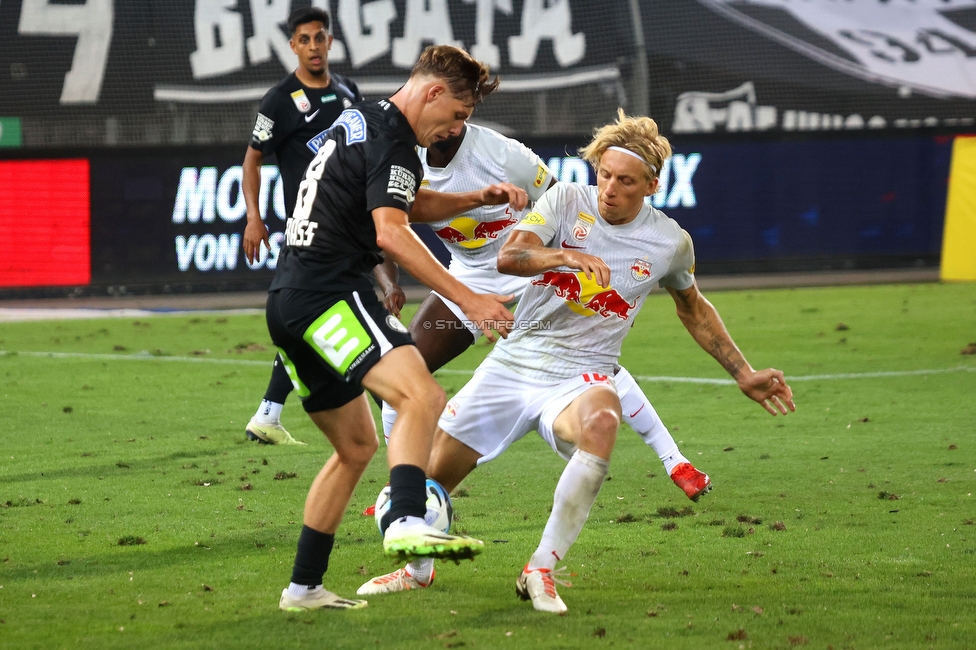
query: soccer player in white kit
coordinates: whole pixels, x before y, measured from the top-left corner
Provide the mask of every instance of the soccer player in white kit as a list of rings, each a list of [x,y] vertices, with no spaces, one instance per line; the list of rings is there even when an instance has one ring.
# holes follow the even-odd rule
[[[496,345],[469,383],[449,402],[439,421],[428,473],[451,491],[473,468],[498,456],[513,442],[535,429],[567,463],[556,487],[553,508],[538,547],[516,580],[517,593],[541,611],[563,614],[568,610],[556,591],[553,571],[578,536],[605,479],[622,412],[613,374],[623,341],[650,290],[657,283],[673,296],[679,317],[694,339],[735,378],[741,390],[773,415],[795,410],[791,391],[781,370],[753,370],[732,340],[716,310],[699,292],[693,275],[694,255],[691,238],[671,219],[643,201],[657,189],[659,169],[672,150],[650,117],[626,117],[620,110],[618,122],[603,127],[581,153],[597,170],[597,187],[560,184],[549,190],[515,229],[497,257],[500,272],[533,278],[515,312],[515,326],[508,339]]]
[[[537,201],[556,182],[542,159],[529,148],[488,128],[467,123],[459,136],[440,142],[418,152],[424,167],[425,179],[421,185],[442,192],[461,192],[499,182],[508,182],[525,190],[531,201]],[[524,215],[506,205],[481,207],[449,220],[429,224],[451,253],[450,273],[475,292],[487,291],[520,299],[530,282],[529,278],[503,274],[497,270],[497,255],[507,237]],[[696,501],[712,487],[709,477],[694,467],[680,452],[674,440],[637,383],[626,369],[619,368],[614,378],[619,393],[625,420],[659,456],[669,476],[692,500]],[[476,324],[471,322],[457,305],[433,291],[421,306],[410,325],[410,334],[432,372],[444,366],[475,342],[482,333]],[[397,414],[389,405],[383,404],[384,433],[388,436]],[[419,587],[429,584],[429,576],[419,576]]]

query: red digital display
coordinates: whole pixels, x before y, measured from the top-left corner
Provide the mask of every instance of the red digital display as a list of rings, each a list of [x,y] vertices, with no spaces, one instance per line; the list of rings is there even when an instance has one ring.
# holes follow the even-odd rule
[[[89,285],[91,280],[90,224],[90,180],[88,159],[87,160],[0,161],[0,228],[6,244],[4,254],[0,259],[0,287],[23,287]]]

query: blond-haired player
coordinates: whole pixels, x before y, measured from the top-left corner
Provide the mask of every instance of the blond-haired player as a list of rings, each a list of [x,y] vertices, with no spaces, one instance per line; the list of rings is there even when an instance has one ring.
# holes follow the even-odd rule
[[[498,256],[498,269],[504,273],[533,278],[515,313],[515,327],[508,338],[495,347],[466,386],[449,403],[439,421],[428,473],[450,491],[475,467],[498,456],[513,442],[535,429],[567,463],[556,486],[553,507],[539,545],[523,569],[516,583],[517,593],[542,612],[565,613],[566,607],[556,591],[553,571],[580,533],[606,475],[622,412],[613,376],[623,341],[652,286],[659,285],[672,295],[681,321],[695,340],[735,378],[741,390],[773,415],[794,410],[792,392],[779,369],[753,370],[735,344],[714,307],[699,292],[693,275],[694,253],[691,238],[673,220],[644,202],[658,187],[658,173],[672,148],[649,117],[626,117],[621,110],[617,121],[598,130],[592,142],[581,153],[597,170],[597,186],[559,184],[549,190],[515,229]]]

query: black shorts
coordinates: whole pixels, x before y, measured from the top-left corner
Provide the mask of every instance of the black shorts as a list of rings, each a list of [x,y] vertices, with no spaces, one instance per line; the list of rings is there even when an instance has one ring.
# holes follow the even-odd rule
[[[391,349],[414,343],[405,327],[383,307],[373,292],[324,293],[287,288],[269,292],[266,314],[268,329],[306,411],[313,412],[337,408],[353,400],[363,393],[361,382],[366,373]]]

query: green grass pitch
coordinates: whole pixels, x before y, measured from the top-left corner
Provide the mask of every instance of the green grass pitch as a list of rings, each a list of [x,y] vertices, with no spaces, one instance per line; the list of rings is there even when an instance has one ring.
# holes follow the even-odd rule
[[[564,618],[538,613],[514,594],[514,581],[540,538],[562,462],[532,435],[471,476],[455,496],[456,528],[486,540],[488,548],[475,562],[440,564],[432,589],[372,599],[364,611],[291,613],[277,611],[278,595],[288,581],[307,487],[331,451],[292,396],[282,421],[308,448],[270,448],[245,441],[242,429],[262,396],[273,357],[262,315],[212,315],[0,324],[0,413],[0,648],[598,648],[968,648],[976,641],[976,355],[960,354],[976,341],[976,285],[925,285],[718,292],[709,295],[753,366],[783,368],[795,391],[797,413],[773,418],[729,385],[683,383],[658,377],[722,378],[723,371],[682,329],[667,294],[650,297],[622,355],[689,458],[712,477],[715,489],[695,505],[672,485],[657,457],[626,428],[620,433],[608,480],[581,536],[566,559],[575,586],[560,591],[570,610]],[[383,556],[374,520],[360,515],[387,479],[382,447],[349,505],[325,586],[349,597],[367,577],[396,567]],[[457,391],[489,348],[480,343],[438,376],[449,392]],[[78,353],[39,357],[28,352]]]

